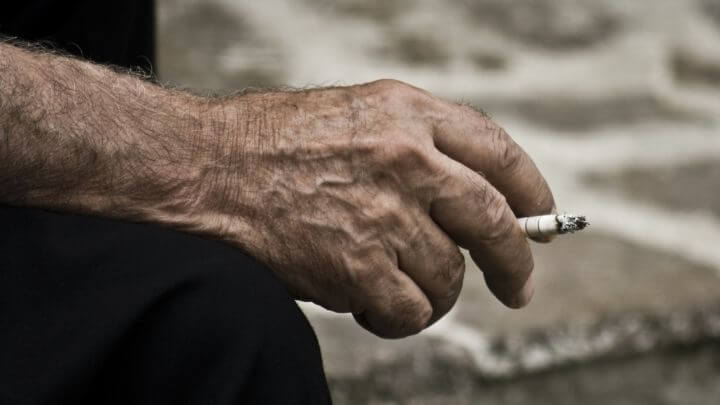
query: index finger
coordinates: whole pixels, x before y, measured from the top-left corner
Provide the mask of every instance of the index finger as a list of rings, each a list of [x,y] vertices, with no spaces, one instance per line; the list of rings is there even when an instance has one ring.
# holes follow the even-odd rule
[[[517,217],[548,214],[555,209],[554,197],[546,181],[530,157],[503,129],[483,113],[476,110],[469,106],[440,101],[441,117],[435,121],[433,138],[436,148],[449,157],[482,174],[499,191],[505,196],[509,205]]]
[[[533,286],[531,275],[533,268],[533,258],[526,238],[504,196],[499,192],[484,178],[460,163],[441,155],[440,160],[443,165],[446,175],[431,204],[430,211],[431,216],[442,229],[459,245],[468,249],[474,261],[483,272],[488,286],[498,299],[509,307],[517,308],[526,305],[532,296]]]

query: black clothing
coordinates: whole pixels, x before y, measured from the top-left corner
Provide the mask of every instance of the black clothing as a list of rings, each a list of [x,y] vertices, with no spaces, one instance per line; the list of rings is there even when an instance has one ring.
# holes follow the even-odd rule
[[[194,404],[321,404],[330,402],[316,337],[303,314],[272,273],[238,250],[222,244],[153,226],[0,205],[0,404],[160,404],[171,403]],[[9,3],[0,7],[0,33],[33,41],[50,41],[59,49],[99,62],[131,67],[139,65],[146,68],[153,60],[154,4],[150,1],[70,1],[35,0]]]
[[[137,66],[148,68],[155,56],[155,6],[152,0],[132,0],[110,1],[86,0],[24,0],[6,2],[0,6],[0,33],[30,41],[43,43],[99,63],[130,67]]]
[[[3,269],[0,273],[0,404],[320,404],[330,402],[316,338],[306,319],[271,273],[237,250],[215,242],[144,225],[7,208],[0,212],[0,223],[14,223],[16,227],[6,228],[0,251]],[[36,240],[26,235],[37,231]],[[63,244],[45,243],[65,239]]]

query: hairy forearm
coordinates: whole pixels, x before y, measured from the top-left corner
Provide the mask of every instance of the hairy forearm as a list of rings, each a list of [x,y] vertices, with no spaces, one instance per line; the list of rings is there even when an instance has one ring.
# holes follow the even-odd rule
[[[191,205],[199,185],[198,176],[204,169],[209,152],[204,141],[208,132],[207,121],[199,118],[213,115],[211,101],[184,93],[163,88],[133,75],[120,73],[107,68],[86,62],[38,51],[31,51],[0,42],[0,203],[155,222],[172,211],[182,211],[184,205]]]

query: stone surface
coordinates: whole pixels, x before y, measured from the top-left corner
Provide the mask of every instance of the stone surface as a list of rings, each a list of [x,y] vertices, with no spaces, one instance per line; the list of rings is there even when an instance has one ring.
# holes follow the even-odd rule
[[[347,379],[331,380],[335,404],[518,404],[594,405],[625,404],[705,405],[715,403],[720,396],[720,387],[717,383],[717,377],[720,373],[720,348],[716,342],[689,347],[668,349],[649,355],[639,356],[595,362],[581,367],[575,366],[560,368],[550,372],[522,377],[507,381],[485,381],[472,377],[474,371],[461,361],[455,360],[437,363],[430,369],[416,365],[417,359],[408,358],[389,366],[377,367],[370,376],[360,379]],[[416,372],[419,367],[425,372]]]
[[[530,305],[521,311],[507,309],[497,302],[487,290],[479,270],[473,265],[468,266],[465,284],[457,308],[456,319],[484,331],[501,334],[511,334],[563,324],[593,321],[629,312],[663,313],[688,309],[720,299],[720,280],[715,269],[695,264],[685,259],[594,232],[591,225],[587,232],[561,238],[548,245],[532,245],[535,261],[536,293]]]
[[[494,71],[505,70],[509,64],[508,58],[498,51],[477,50],[475,51],[470,51],[469,56],[471,63],[476,67],[483,70]]]
[[[303,0],[309,5],[319,12],[328,12],[340,17],[355,19],[362,19],[385,24],[390,23],[396,18],[400,16],[404,11],[413,6],[413,2],[406,0],[396,0],[392,1],[380,0]]]
[[[530,45],[553,49],[573,49],[593,45],[607,39],[620,28],[620,20],[605,7],[605,2],[586,0],[542,0],[534,1],[512,0],[458,0],[466,7],[474,23],[489,26],[512,38]]]
[[[702,0],[698,3],[700,3],[702,12],[711,19],[720,27],[720,3],[715,0]]]
[[[442,68],[449,62],[450,56],[444,44],[438,38],[428,34],[406,33],[393,33],[388,35],[388,40],[375,51],[379,57],[390,59],[400,63],[424,68],[427,67]]]
[[[710,58],[692,54],[678,49],[672,56],[671,63],[672,70],[676,80],[681,82],[704,85],[720,86],[720,55],[713,55]]]
[[[629,198],[665,205],[669,208],[708,212],[720,217],[720,163],[720,159],[696,161],[677,166],[644,168],[628,168],[617,173],[590,173],[586,175],[586,181],[591,185],[621,193]]]
[[[559,134],[578,136],[593,136],[591,131],[611,127],[615,128],[649,122],[702,123],[708,119],[703,114],[678,105],[658,95],[647,93],[621,93],[614,95],[595,98],[572,96],[557,96],[550,99],[543,97],[523,99],[503,100],[482,99],[474,101],[492,114],[498,113],[525,120],[535,125],[539,125],[555,131]]]
[[[278,86],[284,82],[281,66],[282,56],[279,50],[273,48],[273,44],[263,37],[258,29],[243,16],[231,12],[220,2],[185,1],[174,7],[166,6],[159,9],[160,26],[158,32],[158,71],[162,80],[178,85],[189,86],[201,90],[226,90],[239,89],[251,86],[255,87]],[[242,54],[246,59],[240,63],[226,63],[227,55]]]

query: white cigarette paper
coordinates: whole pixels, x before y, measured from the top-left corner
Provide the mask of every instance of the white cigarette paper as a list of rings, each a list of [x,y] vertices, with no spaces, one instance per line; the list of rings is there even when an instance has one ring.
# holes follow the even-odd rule
[[[577,232],[586,228],[590,224],[584,215],[576,215],[564,213],[565,214],[555,214],[521,218],[518,219],[520,225],[527,237],[545,237]]]

